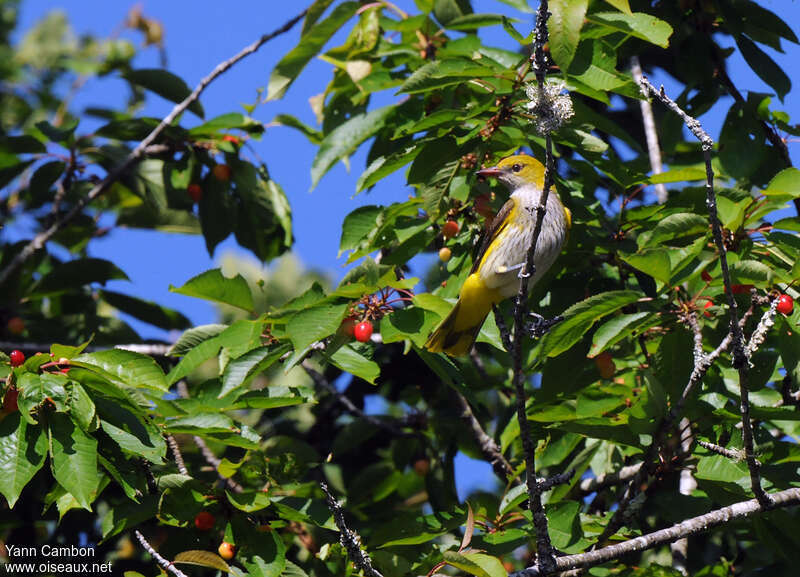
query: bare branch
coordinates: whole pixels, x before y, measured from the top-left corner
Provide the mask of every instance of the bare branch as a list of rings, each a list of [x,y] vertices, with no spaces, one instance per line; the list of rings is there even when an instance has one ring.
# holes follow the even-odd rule
[[[745,460],[745,455],[742,450],[728,449],[716,444],[698,439],[697,444],[710,451],[738,462]],[[760,467],[760,462],[757,461],[759,465]]]
[[[162,568],[177,577],[187,577],[185,573],[184,573],[174,566],[172,562],[169,561],[156,552],[155,550],[138,530],[133,531],[137,539],[141,545],[156,561]]]
[[[496,305],[493,305],[493,311],[496,325],[497,325],[503,344],[507,352],[512,352],[512,337],[501,311]]]
[[[322,482],[319,484],[326,495],[326,498],[328,507],[333,514],[335,523],[340,532],[340,542],[347,552],[350,559],[357,568],[361,570],[369,577],[383,577],[381,573],[374,569],[372,565],[369,557],[361,547],[361,540],[359,535],[347,527],[343,511],[341,506],[331,493],[326,483]]]
[[[645,134],[651,168],[653,174],[659,174],[663,172],[663,168],[661,154],[651,102],[647,99],[643,99],[639,101],[643,119],[643,126]],[[631,71],[635,82],[639,83],[642,76],[642,70],[638,56],[634,55],[631,59]],[[659,183],[654,186],[656,192],[657,202],[661,204],[665,203],[667,199],[667,191],[664,183]]]
[[[772,505],[765,507],[756,499],[741,502],[683,521],[668,528],[660,530],[616,544],[585,553],[563,556],[556,559],[556,570],[563,571],[594,566],[621,558],[626,555],[670,543],[682,538],[705,532],[711,528],[773,509],[787,507],[800,504],[800,488],[791,488],[770,495]],[[508,577],[537,577],[543,574],[536,565],[512,574]]]
[[[626,466],[616,472],[604,474],[595,477],[582,480],[578,487],[582,493],[587,494],[601,490],[607,487],[623,483],[633,478],[642,467],[642,463]]]
[[[684,575],[689,575],[686,563],[688,556],[688,549],[689,545],[687,537],[684,537],[670,544],[673,561],[673,567]],[[683,495],[691,495],[693,491],[697,488],[697,483],[693,474],[693,465],[684,463],[680,469],[679,492]],[[682,454],[686,455],[690,454],[694,438],[691,429],[691,424],[688,419],[682,418],[679,427],[681,433],[680,437]]]
[[[755,458],[752,425],[750,418],[750,409],[748,384],[749,362],[745,349],[743,332],[738,320],[738,307],[732,290],[727,257],[727,251],[722,235],[722,227],[717,212],[717,204],[713,184],[714,174],[711,162],[711,151],[714,145],[713,141],[703,129],[699,121],[685,113],[676,103],[666,96],[663,87],[658,91],[644,76],[639,83],[645,95],[652,94],[682,119],[684,123],[701,143],[705,162],[707,179],[706,186],[707,197],[706,202],[712,229],[712,234],[719,256],[721,271],[729,308],[733,363],[739,374],[740,402],[740,409],[744,450],[753,492],[764,507],[769,506],[769,498],[761,485],[759,466]]]
[[[173,454],[174,459],[178,469],[181,474],[189,476],[184,460],[177,442],[174,437],[170,434],[165,434],[165,439]]]
[[[306,9],[274,31],[263,36],[229,59],[218,64],[211,73],[202,79],[189,96],[175,106],[172,110],[128,155],[123,162],[109,172],[104,179],[94,186],[86,195],[76,202],[75,206],[45,230],[36,235],[0,272],[0,286],[4,283],[38,250],[44,247],[47,242],[68,223],[81,213],[86,206],[106,192],[110,187],[115,182],[145,155],[146,150],[161,134],[169,126],[194,102],[195,102],[210,83],[242,59],[258,50],[263,44],[293,28],[306,15]]]
[[[508,483],[510,478],[513,474],[513,468],[503,455],[499,447],[492,437],[487,434],[474,414],[466,398],[459,391],[453,391],[453,395],[455,399],[459,412],[459,416],[466,425],[474,437],[485,460],[491,464],[494,471],[498,478],[504,483]],[[518,479],[512,479],[512,483],[518,483]]]
[[[132,344],[122,344],[111,346],[89,346],[84,349],[84,352],[91,352],[104,351],[113,348],[132,351],[151,356],[160,357],[166,357],[172,345],[157,343],[134,343]],[[53,343],[38,343],[24,342],[0,341],[0,350],[11,349],[18,349],[27,354],[33,354],[50,350]]]
[[[753,332],[745,348],[745,353],[749,359],[757,350],[759,346],[763,343],[770,328],[774,326],[777,313],[777,306],[780,299],[774,298],[768,309],[763,315],[756,328]]]

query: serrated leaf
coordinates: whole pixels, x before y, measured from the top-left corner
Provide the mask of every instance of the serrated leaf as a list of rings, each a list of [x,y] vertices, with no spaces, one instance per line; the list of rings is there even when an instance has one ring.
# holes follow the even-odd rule
[[[587,16],[590,21],[636,37],[664,48],[668,48],[668,41],[674,29],[666,22],[648,14],[639,12],[629,14],[622,12],[597,12]]]
[[[549,5],[552,15],[548,23],[550,34],[550,50],[553,58],[562,70],[567,70],[573,59],[580,39],[580,31],[583,25],[588,5],[588,0],[552,0]]]
[[[167,353],[168,356],[180,356],[186,354],[199,344],[216,336],[226,329],[229,325],[217,324],[203,325],[186,330],[176,342],[172,346]]]
[[[380,368],[378,364],[357,352],[350,344],[340,347],[331,357],[331,362],[340,369],[346,372],[361,378],[374,385],[375,381],[380,374]]]
[[[301,311],[292,316],[287,323],[286,331],[296,350],[302,350],[310,345],[335,333],[339,327],[349,307],[348,303],[338,304],[324,303]]]
[[[625,338],[634,331],[639,330],[644,326],[649,326],[651,321],[658,322],[658,317],[650,312],[641,312],[637,313],[620,315],[608,321],[599,327],[593,336],[593,342],[588,357],[592,358],[621,340]]]
[[[66,490],[73,495],[80,505],[87,510],[91,510],[91,503],[94,499],[99,480],[97,465],[97,441],[74,424],[70,418],[61,413],[55,413],[49,416],[48,427],[50,442],[53,474],[57,482]]]
[[[13,508],[23,489],[43,465],[47,452],[47,439],[39,425],[29,425],[18,412],[6,415],[0,422],[0,493],[5,497],[9,508]]]
[[[443,554],[443,560],[450,565],[477,577],[506,577],[507,573],[502,564],[497,558],[483,553],[473,552],[460,553],[453,551],[445,551]]]
[[[88,369],[100,369],[103,375],[110,376],[112,381],[120,383],[125,386],[137,388],[141,387],[165,392],[169,387],[163,372],[153,358],[136,352],[120,349],[112,349],[83,354],[72,359],[72,363]]]
[[[261,347],[248,352],[228,363],[223,374],[221,388],[217,398],[222,397],[236,389],[245,386],[256,376],[271,366],[293,347],[287,343],[276,347]]]
[[[336,7],[329,17],[305,30],[298,45],[282,58],[275,67],[270,76],[267,91],[267,101],[281,98],[306,65],[323,47],[330,39],[356,12],[359,6],[358,2],[344,2]]]
[[[585,333],[602,317],[638,300],[641,295],[635,291],[610,291],[595,295],[572,306],[563,313],[564,320],[551,329],[540,342],[541,354],[553,357],[567,350],[580,340]]]
[[[325,137],[320,145],[311,167],[312,189],[317,185],[319,181],[337,161],[350,155],[366,140],[377,133],[384,125],[390,115],[395,112],[395,105],[388,105],[371,111],[355,115],[337,127]]]
[[[223,276],[220,269],[211,269],[192,278],[180,287],[169,286],[169,290],[176,293],[212,301],[240,308],[251,313],[254,307],[252,293],[244,277],[240,273],[231,279]]]

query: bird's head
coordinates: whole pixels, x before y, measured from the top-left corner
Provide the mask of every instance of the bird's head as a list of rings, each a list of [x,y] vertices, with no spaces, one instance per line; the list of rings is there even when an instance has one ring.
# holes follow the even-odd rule
[[[496,166],[479,170],[476,174],[483,177],[487,177],[491,176],[495,177],[504,184],[512,191],[517,188],[528,185],[532,185],[539,189],[543,188],[545,168],[542,163],[530,156],[525,154],[521,154],[507,157],[498,162]]]

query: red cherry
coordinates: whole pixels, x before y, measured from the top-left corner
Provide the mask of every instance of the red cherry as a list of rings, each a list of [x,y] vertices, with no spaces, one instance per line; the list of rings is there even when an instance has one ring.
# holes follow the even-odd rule
[[[413,463],[413,468],[416,474],[421,477],[426,477],[430,470],[430,461],[424,458],[420,458]]]
[[[354,336],[357,341],[362,342],[368,342],[373,332],[373,327],[371,322],[367,321],[363,321],[356,325],[354,329]]]
[[[451,220],[447,220],[442,227],[442,234],[445,239],[453,237],[457,234],[460,228],[458,222]]]
[[[235,554],[235,547],[230,543],[226,542],[222,542],[218,548],[218,552],[221,557],[226,560],[229,560],[233,558]]]
[[[198,184],[194,183],[187,186],[187,191],[190,197],[194,203],[198,203],[201,200],[203,193],[202,187]]]
[[[23,319],[17,316],[10,318],[7,324],[7,328],[9,332],[14,335],[19,335],[24,332],[25,328],[25,324]]]
[[[10,354],[11,367],[17,367],[23,364],[25,360],[25,356],[23,352],[19,350],[13,350]]]
[[[3,411],[6,413],[18,412],[18,390],[15,388],[7,388],[3,401]]]
[[[713,302],[711,301],[707,301],[704,306],[703,308],[705,309],[709,309],[713,306]],[[708,310],[704,310],[704,316],[708,317],[712,317],[712,315]]]
[[[235,145],[239,145],[241,140],[237,137],[232,135],[225,134],[222,138],[222,140],[230,143]]]
[[[209,530],[214,527],[215,521],[215,517],[211,513],[204,511],[200,511],[196,516],[194,520],[195,525],[198,530],[205,531]]]
[[[786,294],[782,294],[778,299],[778,303],[776,307],[777,312],[787,316],[791,314],[793,309],[794,300],[790,295]]]
[[[228,165],[224,164],[217,164],[213,167],[212,172],[215,178],[220,181],[226,181],[230,180],[232,174],[232,170]]]
[[[712,278],[708,271],[704,270],[703,270],[701,274],[701,277],[703,281],[707,282],[711,282]]]

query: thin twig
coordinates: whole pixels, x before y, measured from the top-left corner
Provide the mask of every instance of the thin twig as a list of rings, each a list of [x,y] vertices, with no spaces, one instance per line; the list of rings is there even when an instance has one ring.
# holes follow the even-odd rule
[[[507,352],[512,352],[512,337],[501,311],[497,305],[493,305],[493,310],[495,322],[498,328],[504,346]]]
[[[650,163],[653,174],[659,174],[663,172],[663,168],[661,154],[652,106],[648,98],[639,100],[642,114],[643,124]],[[634,79],[638,84],[642,76],[642,71],[638,55],[631,56],[631,71]],[[658,204],[664,204],[667,199],[667,191],[664,183],[659,183],[654,185]]]
[[[668,528],[660,530],[616,544],[581,554],[563,556],[556,559],[556,570],[564,571],[582,567],[590,567],[618,559],[630,554],[673,542],[679,539],[704,532],[711,528],[773,509],[787,507],[800,504],[800,488],[792,488],[769,495],[772,505],[764,508],[756,498],[741,502],[683,521]],[[509,577],[536,577],[543,575],[538,566],[533,566],[509,575]]]
[[[689,541],[687,537],[682,537],[670,545],[673,562],[673,568],[685,575],[690,575],[686,566],[688,556]],[[680,470],[679,491],[681,495],[689,496],[697,487],[697,483],[693,473],[693,466],[689,464],[683,463]],[[679,428],[681,432],[680,438],[682,455],[690,455],[694,438],[691,428],[691,424],[688,419],[683,418],[679,424]]]
[[[45,230],[38,234],[14,256],[5,268],[0,271],[0,285],[4,284],[36,251],[40,249],[69,222],[79,215],[87,205],[103,194],[139,160],[145,155],[145,151],[161,134],[169,126],[194,102],[195,102],[210,83],[242,59],[258,50],[263,44],[293,28],[305,15],[308,9],[306,9],[274,31],[264,35],[231,58],[217,65],[209,75],[202,79],[189,96],[175,106],[172,110],[128,155],[123,162],[109,172],[104,179],[94,186],[86,195],[76,202],[75,206]]]
[[[739,462],[745,460],[745,456],[743,450],[728,449],[716,444],[698,439],[697,444],[710,451],[735,461]]]
[[[545,133],[546,150],[544,182],[536,212],[536,220],[530,246],[528,247],[525,264],[520,274],[520,284],[514,308],[514,336],[511,350],[513,373],[513,383],[516,399],[517,414],[525,457],[526,469],[526,481],[529,500],[529,508],[532,514],[537,544],[537,563],[544,574],[552,573],[555,568],[555,557],[548,531],[548,523],[541,497],[541,488],[536,480],[535,447],[526,413],[525,376],[522,365],[522,342],[528,308],[527,304],[529,279],[535,272],[535,251],[544,220],[550,188],[552,185],[553,173],[552,140],[549,133]],[[547,66],[544,47],[548,40],[547,21],[550,15],[547,0],[541,0],[536,17],[535,36],[533,48],[532,66],[536,76],[540,95],[545,95],[545,77]]]
[[[177,442],[174,437],[170,434],[165,434],[165,439],[173,454],[174,459],[178,469],[181,474],[189,476],[184,460]]]
[[[490,463],[497,477],[504,483],[508,483],[510,478],[513,474],[513,468],[503,455],[499,447],[492,437],[487,434],[474,414],[466,398],[459,391],[453,391],[453,395],[455,399],[460,418],[464,421],[476,441],[485,460]],[[519,482],[516,478],[510,481],[515,484]]]
[[[383,577],[381,573],[372,567],[370,558],[361,547],[361,538],[356,532],[349,529],[346,524],[343,511],[341,506],[331,493],[326,483],[320,481],[320,486],[326,495],[327,504],[334,517],[334,521],[340,532],[340,542],[346,550],[351,561],[357,569],[361,570],[369,577]]]
[[[88,346],[82,351],[87,353],[116,349],[126,350],[156,357],[165,357],[172,346],[168,344],[152,343],[134,343],[132,344],[122,344],[110,346]],[[27,354],[34,354],[37,352],[45,352],[50,350],[53,343],[14,342],[12,341],[0,341],[0,350],[18,349]]]
[[[663,88],[657,90],[644,76],[639,83],[646,95],[652,94],[671,110],[678,115],[693,134],[701,143],[706,169],[706,202],[712,229],[712,235],[718,252],[724,287],[728,302],[730,319],[729,323],[732,336],[732,347],[733,365],[739,372],[740,404],[743,444],[753,492],[763,507],[769,506],[769,497],[762,487],[758,463],[754,455],[754,444],[750,410],[748,382],[749,374],[749,362],[745,349],[743,332],[739,324],[737,303],[733,294],[727,257],[727,251],[722,235],[722,227],[717,212],[717,203],[713,185],[714,174],[711,162],[711,154],[714,144],[712,139],[704,130],[698,120],[688,115],[672,100],[666,95]]]
[[[133,531],[137,539],[141,545],[156,561],[163,569],[171,573],[177,577],[187,577],[187,575],[174,566],[172,562],[169,561],[156,552],[155,550],[138,530]]]

